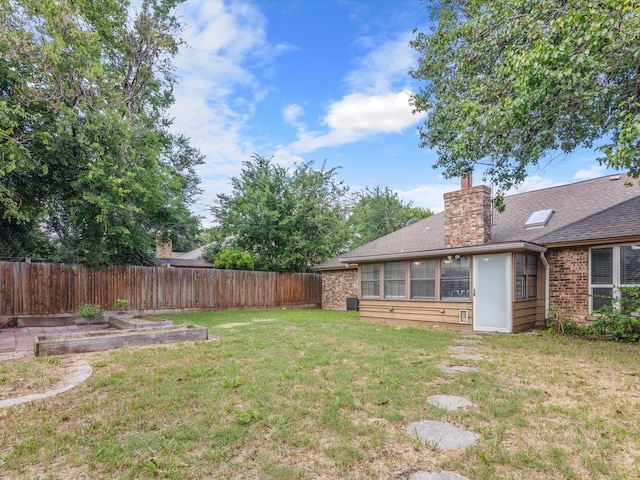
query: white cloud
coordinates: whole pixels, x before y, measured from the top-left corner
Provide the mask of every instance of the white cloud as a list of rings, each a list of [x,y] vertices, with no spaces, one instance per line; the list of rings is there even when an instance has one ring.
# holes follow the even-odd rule
[[[329,112],[324,118],[323,123],[329,127],[329,132],[298,132],[298,140],[285,148],[296,154],[308,153],[320,148],[338,146],[358,141],[370,135],[384,133],[400,133],[406,128],[415,124],[423,116],[414,116],[408,102],[410,92],[403,91],[398,93],[389,93],[371,96],[356,93],[346,96],[340,101],[331,104]]]
[[[182,36],[188,46],[181,49],[175,60],[178,82],[174,90],[176,100],[169,113],[174,120],[172,131],[190,136],[192,145],[198,148],[206,155],[205,164],[195,169],[201,180],[201,187],[204,192],[192,208],[195,214],[204,217],[203,224],[211,224],[208,208],[217,194],[230,191],[229,178],[239,173],[243,163],[256,150],[245,134],[248,123],[254,115],[256,104],[268,96],[269,89],[260,84],[250,69],[244,66],[250,64],[255,68],[266,65],[278,55],[289,48],[286,44],[274,45],[269,43],[266,37],[266,19],[253,3],[247,2],[228,2],[220,0],[184,2],[179,8],[179,15],[185,26]]]
[[[387,93],[379,95],[368,96],[358,93],[352,94],[345,97],[340,101],[332,104],[324,122],[333,130],[344,130],[358,132],[364,135],[371,133],[385,133],[400,132],[407,127],[416,123],[417,117],[412,114],[409,102],[410,92],[403,91],[398,93]]]
[[[328,131],[308,131],[299,124],[292,124],[298,128],[298,137],[296,141],[281,150],[282,156],[309,153],[321,148],[334,147],[356,142],[373,135],[399,133],[423,119],[425,114],[414,115],[409,104],[410,92],[408,71],[414,62],[414,52],[407,46],[412,36],[409,31],[394,40],[379,43],[359,41],[363,45],[374,47],[357,61],[357,66],[345,76],[344,82],[350,92],[341,99],[329,104],[326,115],[321,119],[321,124],[328,127]]]
[[[410,49],[408,45],[413,36],[409,31],[395,40],[384,42],[369,52],[358,61],[358,67],[346,75],[345,81],[351,91],[358,91],[367,94],[377,94],[392,91],[396,84],[406,85],[409,78],[407,73],[414,64],[416,55],[414,50]]]
[[[292,124],[297,121],[297,120],[304,112],[301,106],[296,104],[292,104],[284,107],[283,112],[283,117],[287,123]]]
[[[427,208],[431,209],[435,214],[444,210],[444,194],[448,192],[459,190],[460,186],[459,181],[455,183],[449,184],[425,184],[409,190],[404,190],[394,189],[403,200],[412,202],[413,206]]]
[[[600,177],[606,174],[607,168],[603,165],[598,164],[586,169],[580,169],[573,175],[573,179],[578,180],[587,180]]]
[[[516,188],[509,190],[505,195],[520,193],[558,186],[565,185],[567,182],[557,182],[550,178],[544,177],[537,175],[533,175],[526,178],[522,184]]]

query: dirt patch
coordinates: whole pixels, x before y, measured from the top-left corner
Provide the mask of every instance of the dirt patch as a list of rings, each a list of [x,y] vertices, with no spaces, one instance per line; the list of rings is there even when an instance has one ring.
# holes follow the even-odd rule
[[[4,400],[30,394],[44,392],[60,381],[69,376],[73,360],[69,358],[49,358],[45,360],[15,361],[3,362],[0,366],[0,400]]]
[[[216,328],[222,328],[227,329],[234,328],[240,326],[245,326],[249,324],[245,322],[237,322],[235,323],[230,323],[217,325]]]

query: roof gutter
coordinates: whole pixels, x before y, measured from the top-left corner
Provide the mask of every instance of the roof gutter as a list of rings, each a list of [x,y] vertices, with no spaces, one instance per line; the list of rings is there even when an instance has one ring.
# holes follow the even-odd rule
[[[527,242],[507,242],[509,243],[489,244],[456,248],[443,249],[420,251],[405,253],[404,252],[389,254],[339,258],[338,261],[345,263],[361,263],[385,260],[400,260],[417,258],[438,257],[449,255],[460,255],[481,254],[494,253],[517,250],[525,250],[540,253],[544,252],[548,249],[543,246]]]

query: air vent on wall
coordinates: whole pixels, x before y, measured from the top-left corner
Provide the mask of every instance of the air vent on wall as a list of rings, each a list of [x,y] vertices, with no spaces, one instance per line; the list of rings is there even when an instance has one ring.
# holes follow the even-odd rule
[[[459,323],[462,324],[468,324],[468,310],[459,310]]]

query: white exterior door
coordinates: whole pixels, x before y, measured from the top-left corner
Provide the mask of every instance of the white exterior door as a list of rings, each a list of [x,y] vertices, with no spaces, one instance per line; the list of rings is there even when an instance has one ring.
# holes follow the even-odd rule
[[[512,254],[491,254],[474,256],[473,263],[473,293],[473,306],[474,310],[473,317],[474,331],[512,332]]]

